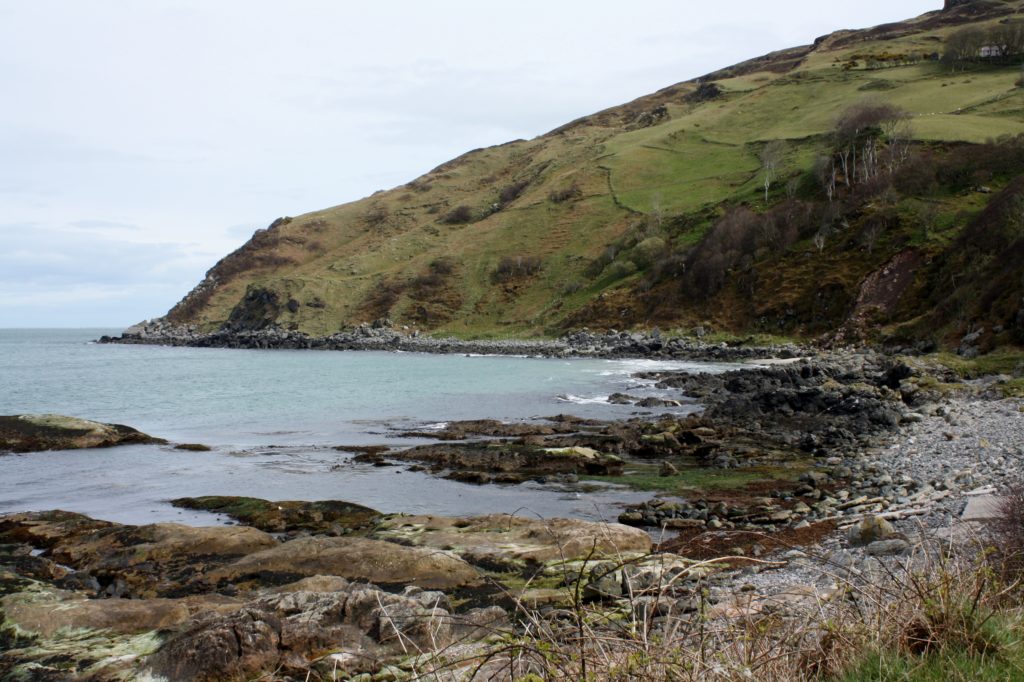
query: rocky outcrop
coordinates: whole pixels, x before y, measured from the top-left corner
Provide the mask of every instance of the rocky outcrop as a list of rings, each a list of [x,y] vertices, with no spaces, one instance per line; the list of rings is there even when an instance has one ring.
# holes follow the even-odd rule
[[[386,661],[404,658],[410,650],[427,653],[442,650],[457,642],[464,647],[510,626],[508,616],[501,608],[466,609],[457,614],[445,593],[409,587],[397,593],[331,576],[317,576],[255,593],[245,600],[209,594],[176,599],[88,599],[83,593],[56,589],[35,582],[28,590],[0,598],[0,640],[9,645],[0,650],[0,674],[33,671],[32,679],[69,679],[88,670],[90,679],[138,679],[146,673],[170,680],[248,680],[271,671],[304,679],[320,665],[325,674],[377,673]]]
[[[179,595],[207,591],[196,581],[207,571],[249,554],[279,545],[275,537],[254,528],[225,526],[195,527],[166,523],[141,526],[123,525],[93,520],[81,515],[60,511],[0,516],[0,542],[23,543],[46,550],[47,558],[75,571],[61,583],[90,590],[97,596],[130,597],[137,598]]]
[[[434,472],[456,480],[478,483],[512,483],[559,474],[620,475],[625,464],[619,457],[590,448],[571,444],[545,447],[543,443],[536,445],[521,442],[507,443],[490,441],[481,443],[425,445],[390,453],[385,458],[425,464]],[[383,455],[369,456],[370,461],[384,459]]]
[[[52,637],[62,629],[76,629],[107,630],[120,634],[135,634],[174,627],[186,622],[197,606],[209,611],[211,605],[209,599],[89,599],[84,593],[59,590],[40,590],[13,594],[0,599],[0,606],[8,622],[17,625],[21,630],[46,637]]]
[[[678,389],[707,405],[702,418],[718,427],[728,426],[757,432],[773,441],[811,453],[840,450],[845,452],[871,444],[881,435],[893,432],[910,412],[900,391],[902,382],[914,374],[908,366],[873,353],[832,356],[821,360],[809,360],[787,365],[751,368],[718,374],[693,374],[685,372],[660,372],[643,375],[658,380],[661,387]]]
[[[376,536],[422,547],[448,550],[479,566],[490,567],[516,568],[528,563],[536,564],[555,560],[570,561],[586,558],[620,558],[648,552],[653,544],[646,532],[620,525],[565,519],[538,520],[506,515],[490,515],[460,519],[431,516],[398,516],[385,520],[376,531]]]
[[[0,416],[0,454],[5,451],[18,453],[48,450],[65,450],[106,447],[134,443],[165,443],[162,439],[155,438],[128,426],[102,423],[84,419],[50,414],[30,414],[26,415]]]
[[[170,501],[174,506],[195,510],[201,510],[226,515],[244,524],[267,532],[292,534],[302,531],[340,535],[366,530],[372,527],[381,516],[380,512],[356,504],[340,501],[269,501],[256,498],[227,496],[206,496],[197,498],[181,498]]]
[[[361,580],[383,585],[412,585],[427,589],[452,589],[476,583],[479,579],[476,571],[460,558],[450,552],[407,547],[384,541],[350,537],[307,537],[293,540],[246,556],[236,562],[208,573],[204,578],[213,585],[237,584],[253,580],[285,583],[302,577],[321,575],[333,575],[352,580]]]
[[[322,674],[377,672],[386,661],[405,658],[410,650],[431,652],[458,642],[464,646],[507,626],[508,617],[499,607],[454,609],[446,595],[433,589],[480,591],[480,573],[455,554],[432,546],[413,547],[383,540],[354,537],[305,536],[283,542],[259,529],[245,526],[188,527],[171,524],[131,526],[99,521],[74,513],[58,511],[0,516],[0,679],[32,672],[34,680],[67,679],[88,673],[90,679],[138,679],[145,671],[172,680],[242,680],[274,671],[303,678],[320,665]],[[320,513],[374,511],[341,502],[291,506],[283,522],[307,526],[293,533],[332,532],[310,516]],[[245,518],[261,525],[269,521],[258,513]],[[255,499],[249,510],[271,504]]]

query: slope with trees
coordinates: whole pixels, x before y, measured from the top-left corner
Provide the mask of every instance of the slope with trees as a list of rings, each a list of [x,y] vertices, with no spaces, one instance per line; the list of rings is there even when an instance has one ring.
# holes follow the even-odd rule
[[[1024,115],[1018,42],[1024,13],[1022,0],[974,0],[904,22],[825,36],[809,46],[774,53],[574,121],[542,136],[467,153],[400,187],[345,205],[275,222],[211,269],[204,281],[168,314],[167,320],[204,329],[277,326],[320,335],[383,316],[413,329],[469,336],[555,334],[572,327],[708,328],[738,334],[754,332],[840,339],[864,336],[908,343],[955,345],[968,332],[984,329],[985,344],[1022,343],[1024,279],[1014,253],[1021,236],[1007,227],[999,240],[977,240],[971,236],[1011,214],[1018,196]],[[863,55],[920,55],[873,68]],[[1007,46],[998,58],[981,58],[982,42]]]

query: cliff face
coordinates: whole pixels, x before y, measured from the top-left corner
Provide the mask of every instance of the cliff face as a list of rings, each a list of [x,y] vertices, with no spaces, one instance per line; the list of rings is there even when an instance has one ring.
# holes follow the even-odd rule
[[[1024,170],[1000,149],[1024,153],[1016,140],[986,146],[986,140],[1024,134],[1024,104],[1018,67],[979,60],[941,63],[950,37],[964,26],[1011,27],[1024,20],[1024,1],[948,1],[945,10],[900,23],[824,36],[808,46],[779,51],[571,122],[541,137],[469,152],[404,185],[359,201],[273,223],[211,269],[204,280],[166,315],[169,321],[210,330],[278,327],[322,334],[385,316],[411,328],[469,335],[552,333],[572,327],[663,326],[808,335],[877,335],[954,340],[976,327],[1017,335],[1016,270],[1002,256],[1018,242],[1012,228],[997,248],[954,276],[952,264],[973,224],[1011,219],[1013,208],[982,218],[993,198],[1011,208],[1018,199],[1014,178]],[[994,279],[1010,283],[996,305],[981,309],[968,294]]]

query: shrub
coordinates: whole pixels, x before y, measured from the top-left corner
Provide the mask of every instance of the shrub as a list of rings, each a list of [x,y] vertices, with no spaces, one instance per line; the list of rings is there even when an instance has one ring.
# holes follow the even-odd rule
[[[556,190],[552,190],[549,194],[549,200],[555,203],[563,203],[568,201],[577,199],[582,196],[582,191],[576,183],[573,183],[572,185],[566,188]]]
[[[456,266],[455,261],[447,257],[441,257],[432,261],[429,265],[427,271],[410,280],[408,286],[408,293],[411,298],[424,301],[436,298],[440,291],[447,283],[448,278],[454,273]]]
[[[931,154],[925,153],[913,154],[893,177],[893,183],[897,190],[906,195],[917,196],[926,196],[932,194],[937,189],[936,174],[937,165]]]
[[[716,83],[707,81],[702,81],[694,91],[685,97],[688,102],[695,103],[699,103],[709,101],[719,97],[724,93]]]
[[[982,172],[996,178],[1007,178],[1024,172],[1024,134],[1015,136],[1007,136],[979,145],[964,145],[953,150],[940,162],[936,175],[941,184],[955,191],[960,191],[972,188],[977,183],[978,173]]]
[[[759,240],[758,235],[761,224],[759,217],[748,209],[740,208],[732,210],[715,223],[698,245],[690,253],[685,266],[684,285],[690,294],[698,299],[707,299],[714,295],[724,286],[727,271],[739,264],[744,255],[752,255],[757,249]]]
[[[592,279],[600,276],[606,267],[614,261],[620,250],[618,244],[611,244],[605,248],[599,256],[587,266],[584,274],[588,277]]]
[[[996,551],[995,558],[1006,579],[1010,582],[1024,578],[1024,484],[1018,482],[1010,488],[1000,501],[997,507],[995,516],[988,528],[992,545]]]
[[[432,261],[429,266],[431,273],[444,276],[452,274],[455,268],[455,263],[450,257],[441,257]]]
[[[503,188],[499,194],[499,202],[502,204],[508,204],[518,198],[529,185],[529,181],[523,180],[509,185]]]
[[[491,278],[493,282],[498,283],[507,282],[531,276],[540,271],[542,265],[541,258],[534,256],[505,256],[501,258],[496,269],[492,274]]]
[[[657,261],[659,257],[663,255],[666,249],[666,244],[665,240],[659,237],[649,237],[638,244],[632,249],[631,256],[636,265],[641,268],[645,268]]]
[[[404,291],[404,286],[399,282],[386,279],[382,279],[367,297],[364,303],[364,307],[374,318],[385,317],[389,314],[391,309],[397,302]]]
[[[473,210],[468,206],[464,205],[460,205],[443,216],[440,220],[441,223],[451,225],[457,225],[469,223],[473,220]]]
[[[634,262],[629,260],[616,260],[607,266],[603,273],[613,279],[620,279],[631,275],[637,272],[638,268]]]

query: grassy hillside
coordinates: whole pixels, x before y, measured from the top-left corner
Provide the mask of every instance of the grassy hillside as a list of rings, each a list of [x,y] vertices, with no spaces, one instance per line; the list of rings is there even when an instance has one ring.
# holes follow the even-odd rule
[[[832,34],[808,46],[775,53],[575,121],[540,137],[466,153],[405,185],[355,202],[276,222],[215,266],[203,282],[168,314],[170,321],[210,328],[278,325],[320,335],[383,316],[412,328],[466,336],[554,334],[569,327],[700,326],[736,333],[759,332],[800,336],[881,334],[892,338],[955,340],[973,325],[984,325],[990,342],[1024,342],[1020,260],[1009,259],[1024,230],[1011,219],[1024,191],[1014,180],[1024,169],[1006,149],[1024,154],[1024,144],[1005,138],[1024,134],[1024,92],[1020,59],[941,61],[965,26],[987,30],[1024,23],[1024,0],[980,0],[898,24]],[[830,199],[821,171],[841,148],[836,121],[856,106],[887,107],[907,113],[899,129],[873,131],[882,171],[846,186],[852,171],[841,175]],[[972,236],[999,224],[1001,237],[982,244]],[[766,157],[773,177],[765,197]],[[997,278],[1005,291],[989,292]]]

